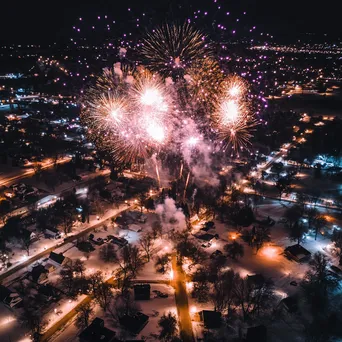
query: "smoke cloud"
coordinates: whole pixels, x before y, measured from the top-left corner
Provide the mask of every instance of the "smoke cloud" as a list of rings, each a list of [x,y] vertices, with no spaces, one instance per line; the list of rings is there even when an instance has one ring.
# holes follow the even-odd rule
[[[167,232],[176,231],[180,232],[186,230],[186,219],[182,209],[176,207],[174,200],[170,198],[166,198],[163,204],[159,204],[156,208],[156,212],[159,216],[163,225],[163,229]]]

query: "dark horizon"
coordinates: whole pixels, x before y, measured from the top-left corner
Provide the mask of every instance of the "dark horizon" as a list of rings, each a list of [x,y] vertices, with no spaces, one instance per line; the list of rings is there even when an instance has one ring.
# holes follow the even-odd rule
[[[118,21],[122,27],[129,21],[129,15],[136,16],[143,12],[151,13],[154,19],[170,18],[170,8],[181,4],[183,12],[187,9],[193,10],[199,8],[206,9],[206,4],[213,5],[214,1],[207,1],[201,0],[197,1],[187,0],[181,2],[176,0],[147,0],[143,2],[135,0],[129,0],[123,3],[116,4],[112,2],[100,0],[96,1],[88,1],[80,6],[65,0],[61,0],[53,7],[45,1],[37,0],[33,2],[27,2],[15,7],[9,2],[2,3],[0,29],[2,33],[0,39],[0,44],[46,44],[56,42],[66,42],[72,34],[72,26],[76,23],[78,18],[84,16],[110,15]],[[336,28],[339,17],[339,13],[334,6],[323,6],[307,1],[295,1],[291,0],[283,3],[275,3],[269,0],[259,1],[243,0],[238,3],[223,5],[237,17],[244,11],[248,13],[243,19],[245,25],[256,25],[259,32],[268,32],[279,39],[294,40],[304,33],[314,33],[322,36],[326,33],[337,38],[341,35],[342,27]],[[172,12],[171,16],[177,19],[177,15]],[[126,10],[131,7],[131,14]],[[217,0],[218,5],[221,0]]]

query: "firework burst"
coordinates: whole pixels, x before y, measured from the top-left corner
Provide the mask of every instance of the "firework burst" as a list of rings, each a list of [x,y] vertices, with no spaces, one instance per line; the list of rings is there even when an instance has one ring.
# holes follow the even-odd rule
[[[181,25],[172,24],[170,25],[166,24],[156,29],[151,32],[147,32],[142,43],[141,53],[147,66],[153,71],[157,71],[166,76],[174,75],[175,70],[183,70],[189,67],[193,63],[207,57],[211,56],[212,52],[210,48],[210,44],[206,41],[206,37],[198,30],[188,23]]]
[[[224,74],[219,65],[216,61],[210,58],[206,58],[196,62],[187,70],[187,74],[185,77],[188,83],[189,92],[192,99],[198,104],[207,108],[212,108],[217,99],[217,94],[219,90],[224,79]]]
[[[248,150],[251,144],[250,140],[253,136],[252,132],[254,127],[259,123],[252,114],[248,97],[248,88],[246,82],[242,79],[236,76],[232,76],[222,83],[222,87],[219,92],[220,97],[217,103],[215,112],[213,116],[214,125],[219,139],[225,151],[230,146],[237,154],[239,150],[246,149]]]

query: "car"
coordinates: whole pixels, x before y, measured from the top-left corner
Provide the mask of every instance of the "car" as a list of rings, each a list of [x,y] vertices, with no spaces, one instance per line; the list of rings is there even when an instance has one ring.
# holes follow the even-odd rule
[[[299,285],[298,284],[296,281],[292,281],[291,280],[290,285],[295,286]]]
[[[285,224],[289,221],[285,218],[281,218],[278,222],[278,223],[282,223]]]
[[[158,290],[154,290],[151,292],[154,292],[158,297],[163,298],[168,298],[168,294],[166,293],[164,293]]]
[[[111,240],[111,243],[118,245],[118,246],[122,247],[128,244],[128,241],[124,238],[122,238],[114,236],[113,237]]]
[[[210,258],[213,259],[217,257],[221,256],[224,254],[219,250],[217,250],[211,254]]]

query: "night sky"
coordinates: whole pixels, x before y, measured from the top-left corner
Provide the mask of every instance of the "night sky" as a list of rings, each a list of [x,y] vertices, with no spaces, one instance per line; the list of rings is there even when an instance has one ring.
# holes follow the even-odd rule
[[[7,1],[1,4],[0,33],[0,43],[50,43],[56,41],[61,41],[68,38],[72,30],[72,26],[80,16],[110,14],[124,23],[127,18],[127,8],[132,6],[132,11],[153,11],[155,16],[162,18],[170,17],[170,6],[181,3],[188,8],[192,4],[196,9],[214,0],[139,0],[127,0],[123,1],[111,0],[82,1],[62,0],[51,1],[33,0],[35,1],[15,2]],[[247,11],[248,16],[246,19],[249,25],[258,25],[259,29],[264,30],[279,37],[296,38],[299,33],[311,32],[332,34],[337,37],[342,34],[342,27],[339,23],[340,12],[337,6],[337,0],[326,2],[321,2],[302,0],[274,1],[266,0],[262,1],[258,0],[221,0],[231,12]]]

